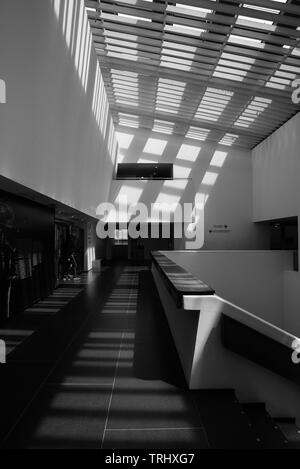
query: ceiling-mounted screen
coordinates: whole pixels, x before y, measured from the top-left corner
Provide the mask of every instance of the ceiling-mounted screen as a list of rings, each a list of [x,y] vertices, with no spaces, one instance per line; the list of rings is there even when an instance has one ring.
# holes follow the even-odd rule
[[[173,164],[167,163],[119,163],[117,169],[117,173],[116,178],[119,179],[173,179]]]

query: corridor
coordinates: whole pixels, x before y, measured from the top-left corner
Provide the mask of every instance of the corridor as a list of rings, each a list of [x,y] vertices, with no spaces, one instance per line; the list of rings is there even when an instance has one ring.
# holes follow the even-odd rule
[[[205,448],[209,446],[193,396],[186,388],[180,365],[150,272],[147,267],[118,265],[107,269],[85,287],[83,291],[47,322],[47,327],[42,327],[9,354],[8,364],[0,369],[4,384],[1,390],[1,448],[100,448]]]

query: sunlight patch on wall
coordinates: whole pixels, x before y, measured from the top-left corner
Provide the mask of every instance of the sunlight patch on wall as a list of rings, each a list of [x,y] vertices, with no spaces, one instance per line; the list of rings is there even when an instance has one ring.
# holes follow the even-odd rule
[[[116,135],[114,125],[112,118],[113,117],[110,117],[109,122],[109,129],[107,143],[107,148],[112,161],[114,161],[116,154],[117,154],[118,144]]]
[[[183,167],[175,164],[173,166],[173,177],[176,178],[188,178],[191,172],[191,168],[187,167]]]
[[[175,211],[175,210],[177,206],[180,201],[180,196],[178,195],[174,195],[163,192],[160,192],[155,201],[155,203],[160,204],[161,204],[161,208],[162,212],[166,212],[168,211],[168,207],[172,210],[170,211]]]
[[[90,77],[90,69],[92,50],[92,37],[86,9],[83,1],[71,0],[62,2],[61,0],[52,0],[53,9],[60,26],[61,24],[62,33],[75,65],[77,73],[83,89],[87,93],[87,88]],[[94,82],[92,109],[95,119],[103,137],[106,141],[108,151],[112,160],[115,159],[117,144],[114,132],[114,125],[109,113],[109,105],[99,64],[97,60]]]
[[[117,139],[119,147],[127,150],[130,146],[134,137],[134,135],[117,131],[116,134]]]
[[[222,167],[225,161],[228,154],[228,152],[219,151],[215,151],[215,152],[212,159],[210,163],[211,166]]]
[[[198,146],[194,146],[186,144],[182,144],[176,157],[176,159],[179,159],[187,161],[195,162],[199,154],[200,153],[201,147]]]
[[[151,138],[148,138],[148,139],[145,146],[143,150],[143,153],[148,153],[156,155],[162,155],[165,149],[168,142],[169,141]]]
[[[92,47],[92,38],[88,18],[84,6],[84,2],[71,0],[62,2],[61,0],[52,1],[54,11],[57,19],[61,26],[63,35],[67,46],[74,60],[76,69],[83,88],[86,92],[88,82],[90,62]]]
[[[109,107],[107,98],[104,86],[104,83],[99,64],[97,62],[96,69],[94,87],[92,108],[97,122],[103,136],[105,135],[108,117]]]
[[[120,189],[118,194],[115,199],[115,203],[119,203],[122,202],[122,198],[126,197],[129,205],[134,205],[138,202],[143,191],[143,189],[141,188],[133,187],[129,185],[122,185]]]
[[[157,158],[156,160],[148,158],[139,158],[137,162],[138,163],[158,163],[158,162]]]
[[[163,187],[179,190],[183,191],[186,187],[189,181],[184,179],[182,180],[169,180],[164,182]]]
[[[202,184],[204,185],[213,186],[215,183],[218,177],[218,173],[207,171],[204,176],[202,180]]]
[[[126,154],[121,150],[119,150],[117,157],[117,163],[121,163],[125,161],[124,160],[126,156]]]

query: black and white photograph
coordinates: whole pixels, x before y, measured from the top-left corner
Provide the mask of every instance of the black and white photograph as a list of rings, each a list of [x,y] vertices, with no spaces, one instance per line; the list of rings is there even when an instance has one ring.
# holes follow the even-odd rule
[[[285,450],[285,456],[300,448],[300,276],[299,272],[300,162],[300,0],[43,0],[0,0],[0,450],[100,450],[99,463],[110,466],[200,465],[206,456],[221,450],[256,454],[260,450]]]

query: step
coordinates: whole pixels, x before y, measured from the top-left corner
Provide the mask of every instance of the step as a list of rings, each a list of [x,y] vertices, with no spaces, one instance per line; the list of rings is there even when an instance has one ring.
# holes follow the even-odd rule
[[[288,441],[288,448],[291,449],[300,449],[300,430],[296,423],[295,418],[291,418],[287,417],[289,418],[278,418],[274,419],[274,420],[279,427],[286,440]]]
[[[267,411],[264,403],[243,403],[242,407],[246,414],[252,427],[256,439],[260,445],[261,449],[287,449],[288,445],[287,440],[284,435],[281,431],[279,425],[275,422]]]
[[[199,412],[201,422],[205,429],[210,447],[214,449],[259,449],[259,444],[256,440],[245,414],[232,389],[210,389],[206,390],[198,390],[192,391],[195,404]]]

